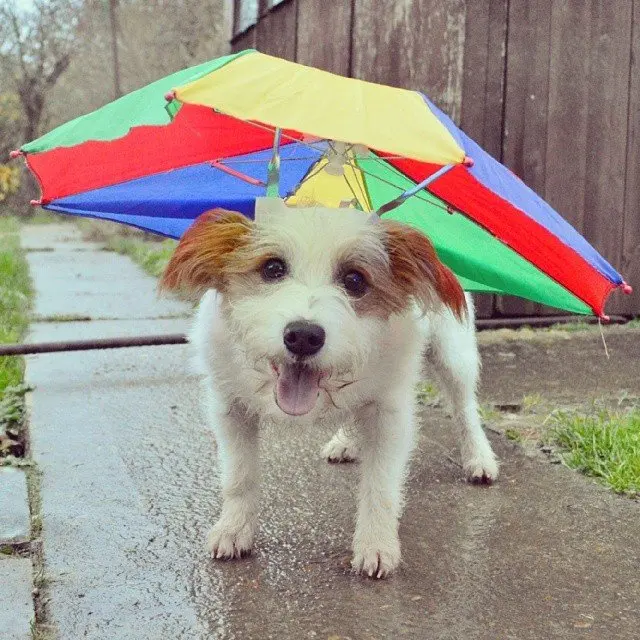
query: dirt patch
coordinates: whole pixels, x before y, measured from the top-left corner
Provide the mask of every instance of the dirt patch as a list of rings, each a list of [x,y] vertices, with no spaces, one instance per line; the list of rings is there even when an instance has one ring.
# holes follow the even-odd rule
[[[608,353],[607,357],[599,331],[590,330],[575,332],[560,330],[535,331],[525,330],[514,331],[504,330],[482,333],[479,338],[483,364],[481,388],[482,414],[485,427],[520,445],[528,455],[540,457],[554,464],[562,463],[561,451],[554,446],[550,433],[554,422],[552,417],[559,412],[573,411],[588,415],[598,411],[611,410],[623,413],[640,405],[640,330],[636,327],[609,327],[604,332]]]
[[[525,336],[513,331],[483,332],[479,338],[483,366],[480,394],[484,402],[502,404],[521,403],[526,396],[539,396],[547,407],[585,406],[597,400],[616,402],[634,396],[640,396],[640,328],[613,327],[605,331],[609,359],[605,354],[600,333],[590,331],[582,333],[533,331]]]

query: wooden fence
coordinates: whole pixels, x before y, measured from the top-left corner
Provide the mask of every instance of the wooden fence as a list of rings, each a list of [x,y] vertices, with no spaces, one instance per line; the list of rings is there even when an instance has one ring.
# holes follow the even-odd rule
[[[640,0],[283,0],[236,0],[236,9],[250,10],[257,5],[259,16],[253,26],[235,23],[232,49],[252,48],[346,75],[424,91],[473,138],[548,201],[610,261],[636,289],[631,297],[615,292],[606,307],[609,314],[640,315],[640,71]],[[512,297],[482,296],[478,300],[480,317],[541,315],[559,312]]]

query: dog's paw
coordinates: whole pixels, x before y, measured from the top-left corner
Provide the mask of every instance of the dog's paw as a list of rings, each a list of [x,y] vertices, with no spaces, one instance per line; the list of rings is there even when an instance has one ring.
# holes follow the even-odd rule
[[[222,560],[246,557],[251,554],[253,543],[255,527],[248,523],[239,528],[230,526],[220,520],[209,532],[206,546],[212,558]]]
[[[351,564],[352,568],[355,573],[376,579],[382,579],[391,575],[399,565],[401,556],[399,539],[398,538],[385,544],[366,544],[354,543],[354,555]]]
[[[488,454],[469,459],[464,462],[463,467],[468,481],[473,484],[482,484],[491,485],[497,479],[499,472],[498,461],[490,450]]]
[[[323,457],[330,463],[347,463],[357,461],[359,454],[359,449],[357,443],[351,438],[342,433],[342,429],[335,434],[329,442],[323,447],[322,452]]]

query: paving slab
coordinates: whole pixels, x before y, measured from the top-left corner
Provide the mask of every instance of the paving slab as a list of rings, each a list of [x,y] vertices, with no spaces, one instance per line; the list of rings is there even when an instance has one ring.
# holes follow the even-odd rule
[[[101,250],[103,243],[85,241],[78,227],[73,223],[61,221],[56,223],[27,225],[21,228],[21,246],[28,252],[64,250],[78,250],[82,251]]]
[[[25,472],[21,469],[3,466],[0,470],[0,545],[14,545],[28,542],[30,538],[30,516],[26,476]]]
[[[0,640],[32,640],[31,627],[34,620],[34,612],[32,596],[32,570],[31,561],[26,558],[0,557]]]
[[[358,465],[327,465],[318,452],[331,433],[318,430],[267,430],[262,441],[263,491],[261,525],[254,557],[236,562],[216,562],[207,557],[203,541],[220,508],[214,442],[198,408],[198,378],[191,372],[187,345],[29,356],[26,379],[37,387],[32,396],[32,450],[41,471],[45,571],[50,582],[47,611],[61,638],[149,639],[392,638],[467,640],[578,638],[637,640],[640,605],[640,504],[615,495],[575,473],[528,456],[516,446],[492,434],[494,446],[503,463],[500,481],[490,488],[467,485],[457,464],[456,429],[438,408],[424,410],[423,427],[409,477],[406,510],[400,526],[404,563],[396,576],[380,583],[350,575],[348,568],[357,489]],[[569,343],[542,348],[511,346],[517,356],[502,357],[503,347],[484,347],[484,374],[497,379],[484,384],[484,399],[514,397],[537,385],[528,375],[533,370],[551,394],[554,362],[572,361],[561,382],[584,396],[614,391],[614,387],[588,386],[600,337],[594,334],[572,348]],[[610,346],[612,370],[627,367],[627,354],[635,353],[637,336],[630,334]],[[640,377],[624,379],[627,391],[640,394]],[[119,331],[133,321],[112,322],[110,330]]]
[[[30,251],[27,255],[30,271],[38,276],[33,280],[36,294],[33,312],[36,316],[50,318],[75,315],[97,319],[114,318],[122,319],[180,315],[184,313],[188,306],[176,300],[158,297],[156,280],[145,274],[129,260],[113,252],[97,250],[77,251],[78,245],[82,246],[82,239],[77,229],[70,225],[49,224],[25,227],[21,235],[23,243],[27,246],[47,246],[51,238],[58,238],[58,244],[52,244],[54,251]]]

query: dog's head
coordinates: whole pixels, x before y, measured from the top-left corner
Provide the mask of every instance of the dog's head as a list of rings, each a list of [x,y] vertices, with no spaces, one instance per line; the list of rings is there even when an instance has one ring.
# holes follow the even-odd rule
[[[282,411],[292,416],[312,413],[323,390],[328,401],[359,377],[379,345],[392,315],[405,313],[416,307],[428,312],[447,305],[458,317],[466,312],[464,294],[454,275],[439,261],[429,240],[418,230],[389,220],[370,225],[368,214],[350,209],[334,210],[314,207],[302,209],[283,209],[254,223],[238,213],[217,209],[202,215],[183,236],[164,274],[161,285],[169,289],[183,288],[200,294],[211,288],[221,291],[229,338],[238,344],[245,360],[242,365],[268,375],[271,382],[267,391]]]

